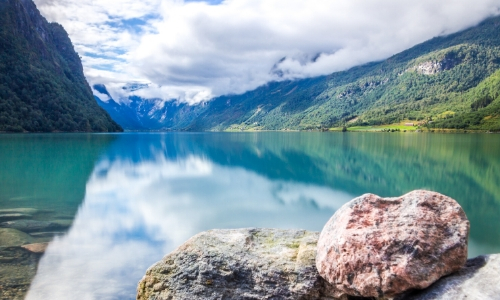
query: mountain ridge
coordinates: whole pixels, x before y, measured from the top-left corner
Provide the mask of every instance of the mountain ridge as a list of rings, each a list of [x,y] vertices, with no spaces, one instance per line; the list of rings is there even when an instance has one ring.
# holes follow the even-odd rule
[[[397,123],[406,120],[414,120],[433,128],[479,129],[500,131],[500,112],[495,109],[499,92],[494,75],[500,68],[500,17],[492,17],[469,29],[443,37],[437,37],[413,47],[382,61],[370,63],[325,76],[290,81],[272,82],[240,95],[227,95],[218,97],[187,110],[184,104],[177,105],[173,102],[165,102],[171,114],[175,115],[175,109],[185,112],[161,128],[165,130],[217,131],[224,130],[280,130],[289,129],[300,130],[329,128],[335,126],[359,126]],[[478,85],[489,84],[494,90],[486,94]],[[476,105],[477,100],[487,106]],[[488,96],[493,99],[485,101]]]
[[[66,31],[60,24],[47,22],[31,0],[1,0],[0,6],[0,131],[15,132],[54,132],[59,131],[76,132],[103,131],[107,132],[122,131],[121,127],[102,109],[98,106],[93,97],[92,92],[85,78],[80,58],[75,51]]]

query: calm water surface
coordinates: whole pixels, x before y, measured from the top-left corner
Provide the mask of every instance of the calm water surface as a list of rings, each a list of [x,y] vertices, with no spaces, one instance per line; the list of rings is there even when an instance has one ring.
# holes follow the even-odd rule
[[[398,196],[415,189],[425,188],[451,196],[461,204],[471,222],[469,257],[500,251],[500,135],[473,134],[358,133],[164,133],[10,135],[0,135],[0,209],[25,208],[40,209],[33,219],[73,222],[69,229],[56,234],[41,260],[27,296],[28,299],[82,299],[135,299],[136,285],[148,267],[198,232],[215,228],[266,227],[299,228],[318,231],[339,207],[356,196],[369,192],[384,196]]]

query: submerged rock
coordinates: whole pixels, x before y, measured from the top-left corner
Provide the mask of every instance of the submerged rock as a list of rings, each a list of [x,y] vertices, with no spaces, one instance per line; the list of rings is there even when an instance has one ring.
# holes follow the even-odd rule
[[[45,252],[49,244],[50,243],[37,243],[33,244],[29,244],[21,246],[23,248],[33,253],[37,253],[41,254]]]
[[[70,224],[64,224],[53,222],[46,221],[28,220],[14,220],[16,221],[11,221],[0,223],[0,227],[16,229],[25,232],[30,232],[47,231],[60,230],[66,228],[70,226]]]
[[[465,266],[458,272],[442,278],[425,290],[409,292],[396,298],[395,300],[446,300],[469,299],[500,299],[500,254],[493,254],[495,255],[480,256],[476,258],[468,260]]]
[[[21,245],[33,243],[34,239],[29,235],[25,233],[15,229],[7,228],[0,228],[0,247],[22,246]]]
[[[30,233],[31,236],[35,238],[52,238],[56,236],[61,236],[65,234],[65,232],[57,231],[55,232],[36,232]]]
[[[32,281],[36,273],[39,260],[41,258],[41,254],[32,252],[20,247],[0,247],[0,299],[19,300],[24,299]]]
[[[0,214],[0,222],[8,221],[13,220],[21,219],[32,218],[32,215],[28,214],[16,213],[3,213],[5,214]]]
[[[351,201],[340,208],[328,222],[321,233],[318,243],[317,267],[322,277],[332,284],[335,289],[335,296],[349,295],[367,297],[391,297],[411,289],[424,289],[444,275],[460,270],[467,260],[467,242],[469,230],[469,222],[463,210],[456,201],[446,196],[433,192],[418,190],[396,198],[384,198],[371,194],[366,194]]]
[[[0,215],[3,214],[17,214],[34,215],[39,213],[40,211],[40,210],[33,208],[14,208],[10,209],[0,209]]]
[[[137,299],[187,299],[192,300],[205,299],[333,299],[329,285],[320,277],[315,267],[316,245],[319,233],[297,230],[259,229],[240,229],[238,230],[212,230],[198,234],[150,268],[139,284]]]
[[[71,227],[73,223],[73,218],[71,219],[54,219],[52,222],[56,224],[61,228],[66,228],[64,229]]]

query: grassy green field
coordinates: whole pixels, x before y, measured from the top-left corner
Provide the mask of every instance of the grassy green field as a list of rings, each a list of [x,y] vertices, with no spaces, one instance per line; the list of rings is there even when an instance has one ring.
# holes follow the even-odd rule
[[[408,132],[417,132],[417,130],[423,132],[450,133],[492,133],[488,130],[462,129],[458,129],[434,128],[430,128],[419,126],[409,126],[398,124],[385,124],[387,125],[367,126],[357,126],[347,127],[347,132],[399,132],[403,133]],[[328,130],[338,132],[342,131],[342,127],[333,127]]]
[[[353,126],[347,127],[347,131],[367,131],[371,132],[376,131],[382,131],[380,132],[389,131],[410,132],[414,132],[418,130],[422,130],[427,129],[418,126],[416,122],[408,121],[401,121],[403,122],[393,124],[377,125],[357,126]],[[335,127],[330,129],[330,131],[342,131],[342,127]],[[406,123],[413,123],[415,126],[406,125]]]

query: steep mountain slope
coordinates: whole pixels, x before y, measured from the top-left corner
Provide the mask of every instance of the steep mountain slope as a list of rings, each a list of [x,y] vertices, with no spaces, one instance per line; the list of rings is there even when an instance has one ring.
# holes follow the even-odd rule
[[[500,67],[500,16],[486,20],[477,26],[452,35],[432,39],[383,61],[371,63],[326,76],[292,81],[273,82],[243,94],[221,96],[199,105],[190,106],[173,102],[163,102],[155,108],[156,115],[150,109],[146,115],[138,108],[156,100],[129,99],[132,104],[109,107],[100,104],[118,120],[126,114],[120,111],[133,106],[133,114],[140,115],[142,129],[198,130],[253,130],[316,129],[344,125],[368,125],[389,124],[406,120],[415,120],[428,127],[500,130],[500,88],[498,71]],[[147,119],[156,121],[154,126],[147,123]]]
[[[34,3],[30,0],[1,0],[0,5],[0,131],[16,131],[41,132],[64,131],[122,131],[121,127],[113,121],[107,113],[98,106],[85,79],[81,62],[66,32],[61,25],[54,23],[49,23],[41,16]]]
[[[464,110],[466,111],[457,116],[453,115],[446,115],[429,125],[430,127],[437,128],[474,129],[496,131],[500,131],[500,70],[487,78],[476,87],[466,92],[461,98],[468,100],[466,103],[473,101],[470,106],[470,111]]]
[[[328,76],[303,80],[272,83],[241,95],[219,97],[211,101],[205,111],[196,118],[188,128],[192,130],[259,129],[310,129],[340,125],[350,120],[354,124],[388,124],[406,119],[417,120],[439,120],[445,118],[461,118],[462,114],[469,114],[474,109],[470,106],[482,97],[479,93],[471,91],[500,68],[500,17],[487,20],[475,27],[449,36],[435,38],[383,61],[353,68],[347,71],[335,73]],[[500,91],[497,85],[492,85],[491,97],[496,100]],[[449,123],[435,122],[434,126],[445,126]],[[481,127],[488,130],[491,124]]]

